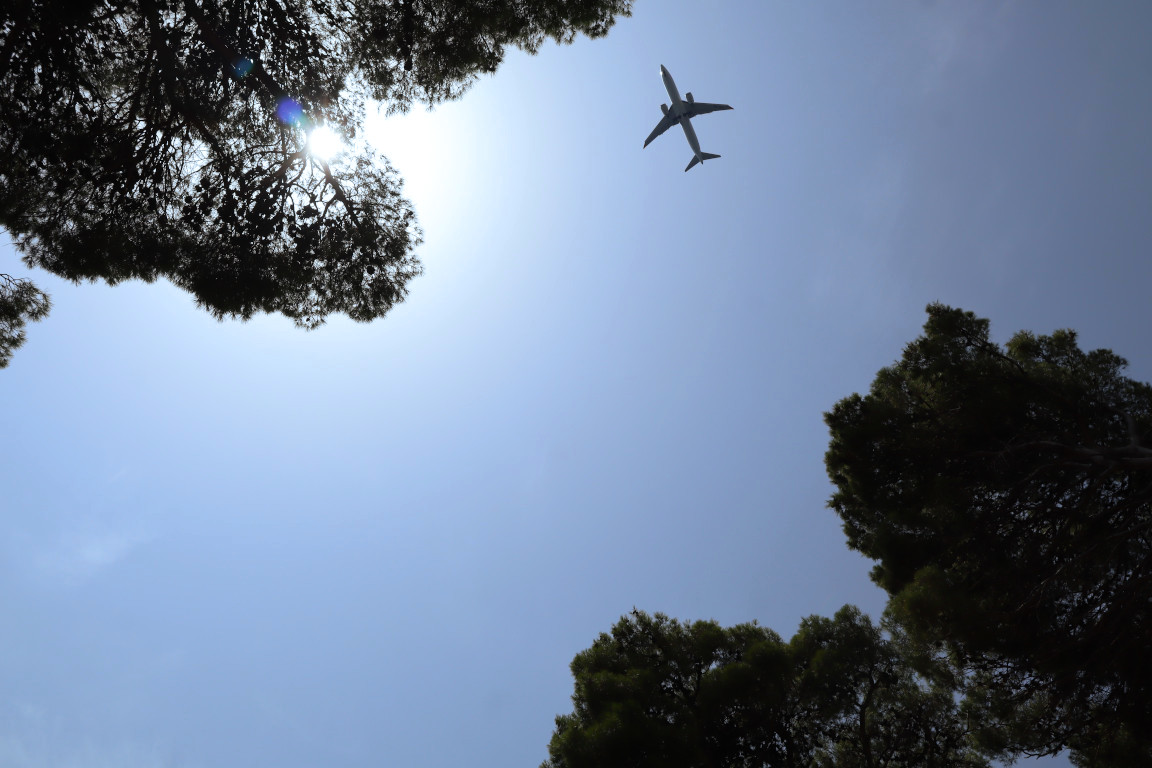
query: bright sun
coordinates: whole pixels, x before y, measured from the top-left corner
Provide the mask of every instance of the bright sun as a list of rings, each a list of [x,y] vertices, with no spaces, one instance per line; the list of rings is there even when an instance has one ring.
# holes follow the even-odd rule
[[[341,152],[343,148],[343,143],[339,135],[326,125],[321,125],[311,131],[308,138],[308,152],[318,160],[325,162],[329,161]]]

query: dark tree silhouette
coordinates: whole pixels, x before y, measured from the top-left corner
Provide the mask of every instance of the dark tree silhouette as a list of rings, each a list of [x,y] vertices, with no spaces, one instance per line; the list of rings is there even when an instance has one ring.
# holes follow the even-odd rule
[[[634,610],[571,662],[575,685],[573,713],[558,717],[544,768],[722,768],[733,766],[744,768],[896,768],[900,766],[933,766],[937,768],[983,768],[989,764],[968,740],[967,720],[947,689],[930,686],[904,663],[897,646],[855,608],[846,605],[834,618],[809,617],[790,642],[753,623],[724,628],[712,621],[688,623]]]
[[[1028,711],[1026,749],[1046,753],[1071,745],[1085,764],[1110,754],[1102,764],[1152,765],[1152,584],[1152,387],[1122,376],[1126,361],[1107,350],[1081,351],[1071,330],[1040,337],[1021,331],[1002,348],[989,340],[987,319],[934,303],[922,336],[908,345],[899,362],[879,372],[868,395],[845,398],[825,417],[833,435],[825,461],[837,490],[829,503],[842,518],[849,545],[878,561],[872,577],[893,596],[889,611],[918,639],[944,649],[989,685],[1005,714]]]
[[[495,71],[509,45],[533,52],[547,39],[570,43],[577,35],[604,36],[618,16],[629,14],[632,0],[78,0],[10,0],[0,6],[0,222],[12,235],[26,262],[74,281],[169,278],[220,319],[277,311],[310,328],[335,311],[363,321],[381,317],[406,295],[408,282],[422,270],[412,250],[421,239],[411,207],[400,193],[401,182],[386,160],[370,151],[357,135],[367,96],[381,101],[394,113],[419,102],[431,104],[460,96],[480,74]],[[308,153],[307,134],[321,124],[339,133],[349,150],[329,163]]]

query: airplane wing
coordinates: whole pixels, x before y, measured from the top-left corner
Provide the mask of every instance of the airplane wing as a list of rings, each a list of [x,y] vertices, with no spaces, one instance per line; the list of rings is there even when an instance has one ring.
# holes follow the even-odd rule
[[[717,111],[734,109],[731,106],[723,104],[692,102],[685,105],[688,109],[688,113],[690,117]]]
[[[647,138],[644,143],[644,147],[648,146],[652,141],[673,125],[678,124],[678,118],[674,117],[670,114],[666,114]]]

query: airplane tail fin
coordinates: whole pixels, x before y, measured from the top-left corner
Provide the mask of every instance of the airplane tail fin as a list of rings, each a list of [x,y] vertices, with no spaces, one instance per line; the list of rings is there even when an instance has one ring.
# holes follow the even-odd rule
[[[685,169],[685,173],[701,161],[701,158],[706,159],[715,159],[720,157],[720,154],[702,153],[699,156],[695,155]]]

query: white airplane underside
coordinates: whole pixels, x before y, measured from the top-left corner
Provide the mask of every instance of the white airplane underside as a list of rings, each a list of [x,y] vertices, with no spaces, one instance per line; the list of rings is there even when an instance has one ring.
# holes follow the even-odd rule
[[[644,143],[645,147],[675,124],[680,124],[694,155],[685,170],[686,172],[699,163],[720,157],[720,155],[702,152],[690,119],[695,116],[716,111],[733,109],[730,105],[696,102],[691,92],[687,92],[683,101],[668,70],[662,64],[660,70],[662,79],[672,102],[671,106],[664,104],[660,104],[663,117]]]

